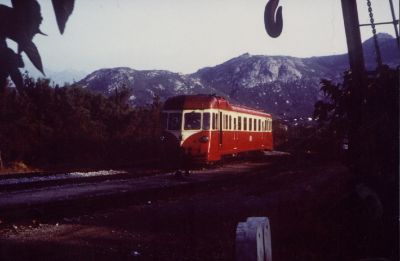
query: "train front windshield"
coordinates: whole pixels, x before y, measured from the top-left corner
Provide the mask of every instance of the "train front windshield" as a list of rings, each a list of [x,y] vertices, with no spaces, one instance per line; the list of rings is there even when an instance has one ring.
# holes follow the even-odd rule
[[[182,129],[182,119],[183,121],[183,130],[199,130],[201,129],[206,130],[210,130],[210,112],[199,113],[201,112],[188,112],[184,113],[178,112],[163,112],[161,120],[162,128],[166,130],[177,131]]]
[[[187,130],[199,130],[201,127],[201,113],[193,112],[189,112],[191,113],[185,113],[184,120],[184,129]]]
[[[209,112],[205,112],[204,114],[203,112],[203,130],[210,130],[210,114]]]

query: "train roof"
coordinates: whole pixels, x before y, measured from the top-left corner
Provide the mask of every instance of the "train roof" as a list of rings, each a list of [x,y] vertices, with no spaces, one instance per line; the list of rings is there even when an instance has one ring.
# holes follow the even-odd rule
[[[213,108],[246,113],[261,116],[267,117],[271,117],[271,115],[262,111],[239,105],[231,105],[225,98],[213,95],[198,94],[200,95],[181,95],[168,98],[165,102],[164,106],[164,110],[181,110],[200,109],[200,110]]]

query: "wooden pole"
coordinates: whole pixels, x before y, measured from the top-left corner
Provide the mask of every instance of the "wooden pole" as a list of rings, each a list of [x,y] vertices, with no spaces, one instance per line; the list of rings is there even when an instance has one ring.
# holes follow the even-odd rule
[[[349,109],[349,154],[351,165],[351,169],[357,174],[363,176],[364,172],[363,162],[365,156],[365,151],[362,151],[361,141],[362,141],[361,133],[360,129],[364,121],[363,102],[366,90],[365,85],[365,68],[361,38],[357,7],[357,0],[341,0],[346,37],[348,49],[348,54],[351,73],[349,77],[351,79],[349,88],[351,95],[351,106]]]
[[[347,42],[350,67],[353,73],[361,80],[363,76],[365,69],[361,39],[357,7],[357,3],[356,0],[341,0],[344,23]]]

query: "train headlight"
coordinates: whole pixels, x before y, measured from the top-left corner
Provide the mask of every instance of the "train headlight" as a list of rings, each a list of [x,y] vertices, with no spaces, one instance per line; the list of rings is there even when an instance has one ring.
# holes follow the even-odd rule
[[[209,137],[207,136],[203,136],[200,138],[200,142],[205,143],[209,141]]]

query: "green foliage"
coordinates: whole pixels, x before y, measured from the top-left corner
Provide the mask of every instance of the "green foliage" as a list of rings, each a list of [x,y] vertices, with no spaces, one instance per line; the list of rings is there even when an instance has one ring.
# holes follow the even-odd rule
[[[397,172],[399,151],[398,150],[399,112],[399,82],[400,78],[398,70],[393,70],[386,66],[382,66],[376,70],[373,74],[366,75],[364,84],[355,81],[351,72],[345,73],[343,84],[335,84],[324,79],[321,83],[321,90],[325,93],[326,99],[323,101],[318,101],[315,105],[314,117],[318,120],[321,134],[331,141],[331,146],[336,146],[338,150],[341,145],[348,140],[349,150],[347,161],[354,171],[360,174],[373,175],[378,175]]]
[[[11,0],[12,7],[0,5],[0,92],[2,92],[6,86],[6,80],[9,75],[18,89],[23,85],[21,74],[19,68],[24,68],[21,53],[24,52],[36,68],[44,74],[43,67],[39,52],[32,40],[36,34],[43,34],[40,30],[40,25],[43,19],[41,13],[40,6],[36,0]],[[62,35],[65,29],[65,25],[74,7],[74,0],[52,0],[53,5],[59,29]],[[7,45],[6,39],[10,39],[14,41],[18,44],[18,52],[16,53],[11,49]]]
[[[78,86],[50,87],[50,80],[44,79],[35,80],[25,75],[24,86],[18,92],[13,88],[7,88],[0,96],[0,148],[5,161],[21,160],[30,164],[43,166],[58,164],[66,165],[70,164],[74,165],[113,164],[128,164],[140,159],[156,156],[160,130],[158,122],[161,109],[161,102],[156,98],[153,104],[139,108],[134,108],[129,105],[130,90],[123,88],[117,89],[114,95],[107,97],[98,94],[94,94]]]

